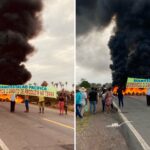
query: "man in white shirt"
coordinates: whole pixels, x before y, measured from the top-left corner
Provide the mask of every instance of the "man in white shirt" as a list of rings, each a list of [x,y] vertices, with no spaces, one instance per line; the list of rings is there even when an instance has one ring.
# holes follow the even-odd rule
[[[87,95],[86,90],[83,86],[80,90],[82,94],[82,101],[81,114],[83,117],[84,113],[85,107],[87,104]]]
[[[147,106],[150,106],[150,88],[148,88],[147,91],[146,96],[147,102]]]
[[[15,110],[15,104],[16,94],[14,92],[11,96],[10,111],[10,112],[14,112]]]

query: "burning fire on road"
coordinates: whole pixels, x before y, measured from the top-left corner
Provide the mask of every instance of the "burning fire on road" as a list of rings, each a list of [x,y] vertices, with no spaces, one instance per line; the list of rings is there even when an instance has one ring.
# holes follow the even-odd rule
[[[8,102],[10,101],[10,95],[8,94],[0,94],[0,101],[1,101],[5,102],[3,101]],[[16,101],[15,99],[16,103],[23,103],[23,98],[19,96],[16,96]]]
[[[124,95],[146,95],[147,91],[147,88],[126,88],[123,92]],[[118,87],[117,86],[113,88],[113,93],[116,94],[117,94]]]

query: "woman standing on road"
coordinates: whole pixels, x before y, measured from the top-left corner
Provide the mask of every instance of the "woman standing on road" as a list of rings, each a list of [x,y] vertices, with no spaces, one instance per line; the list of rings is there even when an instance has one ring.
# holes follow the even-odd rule
[[[111,109],[111,106],[113,97],[112,88],[111,87],[107,89],[109,90],[106,92],[106,100],[105,98],[106,102],[106,112],[109,113],[110,113]]]
[[[61,115],[65,114],[64,113],[64,107],[65,97],[63,91],[59,94],[58,100],[59,100],[58,106],[59,105],[60,116]]]

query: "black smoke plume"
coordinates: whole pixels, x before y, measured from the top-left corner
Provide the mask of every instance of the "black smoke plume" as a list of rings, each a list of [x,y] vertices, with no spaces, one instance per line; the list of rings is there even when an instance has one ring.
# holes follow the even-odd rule
[[[115,26],[113,35],[111,36],[108,44],[110,51],[112,63],[110,67],[112,71],[113,85],[124,86],[126,83],[127,77],[150,78],[150,20],[150,0],[92,0],[77,0],[77,35],[79,36],[83,34],[87,33],[94,28],[101,30],[105,28],[113,21],[115,22]]]
[[[34,47],[30,45],[28,41],[32,38],[36,36],[39,32],[41,28],[40,12],[42,9],[42,0],[1,0],[0,3],[0,84],[23,84],[28,81],[31,77],[31,74],[25,67],[22,63],[26,61],[27,61],[27,56],[30,54],[34,51]]]

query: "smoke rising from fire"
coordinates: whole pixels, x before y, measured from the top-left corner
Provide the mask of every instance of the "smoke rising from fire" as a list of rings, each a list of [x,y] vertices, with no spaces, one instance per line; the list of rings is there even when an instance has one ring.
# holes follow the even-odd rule
[[[40,0],[1,0],[0,3],[0,83],[3,84],[23,84],[31,78],[31,74],[25,67],[22,63],[26,61],[27,61],[27,56],[33,52],[34,51],[34,47],[28,43],[29,40],[37,35],[41,29],[40,11],[42,10],[42,1]]]
[[[125,85],[127,77],[150,78],[150,73],[149,69],[150,63],[150,32],[150,0],[129,0],[131,1],[123,0],[94,0],[96,1],[90,0],[77,0],[77,35],[79,36],[87,33],[94,29],[101,31],[105,28],[113,21],[115,22],[115,26],[113,35],[111,36],[108,44],[110,51],[112,63],[110,67],[112,71],[113,85]]]

